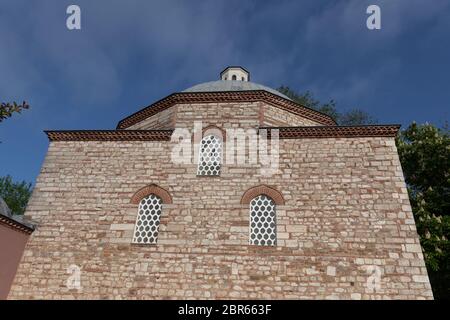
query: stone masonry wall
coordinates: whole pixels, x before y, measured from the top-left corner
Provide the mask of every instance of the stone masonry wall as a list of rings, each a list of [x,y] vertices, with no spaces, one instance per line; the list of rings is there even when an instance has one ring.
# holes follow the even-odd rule
[[[253,102],[251,103],[211,103],[183,104],[177,105],[177,112],[175,122],[177,128],[188,128],[192,130],[195,122],[201,122],[203,126],[214,125],[224,129],[231,128],[256,128],[259,126],[260,112],[260,102]]]
[[[131,126],[126,129],[133,130],[141,130],[162,129],[174,129],[174,120],[176,113],[176,106],[173,106],[154,115],[142,121]]]
[[[323,125],[319,123],[280,109],[264,102],[255,102],[251,103],[213,103],[181,104],[175,105],[152,116],[126,129],[134,130],[145,129],[149,130],[154,129],[173,129],[175,126],[180,127],[192,127],[192,121],[201,121],[209,123],[213,123],[218,126],[227,127],[246,127],[269,126],[312,126]],[[229,122],[230,118],[234,120]]]
[[[195,164],[174,164],[171,160],[172,142],[80,142],[51,142],[26,213],[31,218],[39,224],[28,242],[10,294],[9,299],[159,299],[184,298],[358,299],[433,299],[395,145],[394,138],[369,138],[333,138],[280,140],[279,171],[270,176],[262,175],[259,164],[223,165],[220,177],[197,177]],[[277,247],[249,246],[249,205],[241,205],[241,198],[248,189],[262,184],[267,185],[281,192],[285,203],[276,207]],[[136,191],[149,184],[156,184],[170,193],[173,203],[163,205],[158,243],[154,245],[131,244],[138,206],[130,201]],[[249,103],[246,108],[235,108],[232,104],[194,105],[179,105],[176,117],[177,126],[191,127],[194,120],[202,119],[204,125],[255,127],[259,125],[259,103]],[[69,288],[65,285],[70,276],[67,269],[74,265],[80,268],[80,288]]]
[[[278,127],[287,126],[319,126],[324,125],[317,122],[310,120],[289,112],[283,111],[274,106],[265,103],[261,103],[262,120],[261,126],[274,126]]]
[[[39,222],[39,226],[29,240],[9,298],[214,298],[314,298],[369,299],[384,298],[403,299],[432,298],[431,291],[393,140],[378,138],[353,139],[307,139],[282,141],[281,172],[271,177],[261,177],[256,167],[236,168],[225,166],[221,177],[197,177],[195,165],[173,166],[170,161],[169,142],[57,142],[51,144],[26,215]],[[239,202],[246,189],[263,183],[272,186],[283,194],[286,205],[277,207],[278,246],[274,247],[256,247],[248,245],[249,208]],[[158,245],[136,245],[130,243],[138,207],[130,203],[130,198],[140,188],[153,182],[169,191],[174,203],[163,207]],[[81,268],[81,290],[66,288],[67,268],[74,263]],[[374,293],[366,286],[373,266],[378,266],[382,272],[380,289]]]

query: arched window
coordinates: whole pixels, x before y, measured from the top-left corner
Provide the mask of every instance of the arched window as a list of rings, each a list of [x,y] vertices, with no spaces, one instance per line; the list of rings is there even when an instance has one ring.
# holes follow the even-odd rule
[[[198,167],[197,175],[220,175],[221,162],[222,150],[222,143],[220,139],[214,135],[207,135],[202,139],[199,152]]]
[[[162,199],[154,194],[150,194],[144,198],[140,201],[139,206],[138,213],[135,226],[133,238],[133,243],[146,244],[156,244],[158,236],[159,230],[160,219],[162,208]]]
[[[232,80],[237,80],[237,76],[236,75],[232,75]]]
[[[249,243],[252,245],[275,246],[277,241],[276,236],[276,206],[274,201],[266,195],[260,194],[252,199],[250,202],[250,236]]]

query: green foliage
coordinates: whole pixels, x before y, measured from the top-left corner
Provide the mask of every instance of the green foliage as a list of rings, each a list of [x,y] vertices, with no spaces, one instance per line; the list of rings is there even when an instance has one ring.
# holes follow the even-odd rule
[[[312,109],[325,113],[329,115],[336,120],[338,116],[338,114],[335,101],[331,100],[326,103],[322,103],[314,98],[314,96],[309,90],[304,93],[299,93],[292,90],[286,86],[280,86],[277,90],[290,98],[297,103]]]
[[[377,123],[375,119],[365,112],[359,109],[353,109],[349,111],[342,113],[337,110],[336,103],[334,100],[330,100],[329,102],[323,103],[315,99],[313,95],[309,90],[304,93],[298,93],[292,90],[286,86],[280,86],[277,90],[290,98],[294,101],[302,105],[326,114],[330,116],[340,125],[361,125],[372,124]]]
[[[10,209],[14,214],[23,214],[27,205],[30,195],[31,197],[32,187],[31,183],[26,183],[25,181],[19,182],[13,182],[12,178],[9,175],[5,177],[0,177],[0,197],[2,197]]]
[[[16,102],[10,103],[6,103],[2,102],[0,105],[0,122],[10,117],[15,113],[21,113],[21,111],[25,109],[29,109],[29,106],[25,101],[21,104],[17,104]]]
[[[377,120],[375,119],[367,113],[359,109],[353,109],[339,115],[338,120],[339,124],[342,125],[355,125],[376,124]]]
[[[450,244],[449,240],[450,232],[450,217],[449,213],[450,205],[450,140],[448,128],[439,129],[429,124],[419,125],[413,123],[408,128],[401,132],[397,140],[397,146],[406,182],[420,240],[423,249],[427,267],[430,277],[435,298],[450,298]]]

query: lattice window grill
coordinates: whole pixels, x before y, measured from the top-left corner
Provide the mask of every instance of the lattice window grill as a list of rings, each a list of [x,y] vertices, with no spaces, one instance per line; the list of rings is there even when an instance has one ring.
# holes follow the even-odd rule
[[[275,246],[277,241],[276,236],[276,209],[274,201],[269,197],[265,195],[259,195],[250,201],[250,230],[249,243],[252,245]]]
[[[199,153],[199,159],[198,166],[197,175],[208,175],[206,176],[220,175],[221,162],[222,148],[222,144],[220,139],[213,135],[208,135],[202,139],[200,148]]]
[[[140,201],[135,227],[133,239],[133,243],[146,244],[156,244],[158,236],[159,230],[160,219],[162,208],[162,203],[161,198],[153,194],[151,194]]]

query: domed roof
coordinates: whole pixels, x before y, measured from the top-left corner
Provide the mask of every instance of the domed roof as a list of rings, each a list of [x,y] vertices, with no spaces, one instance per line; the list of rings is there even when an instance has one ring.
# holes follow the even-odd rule
[[[259,84],[247,81],[233,80],[217,80],[198,84],[187,89],[182,92],[211,92],[234,91],[243,91],[262,90],[267,91],[274,94],[289,100],[291,99],[276,90],[266,86]]]
[[[250,73],[244,68],[240,66],[227,66],[220,74],[220,80],[207,82],[198,84],[183,91],[184,92],[213,92],[246,91],[263,90],[279,96],[286,99],[291,100],[291,99],[276,90],[266,86],[256,83],[250,82]]]

